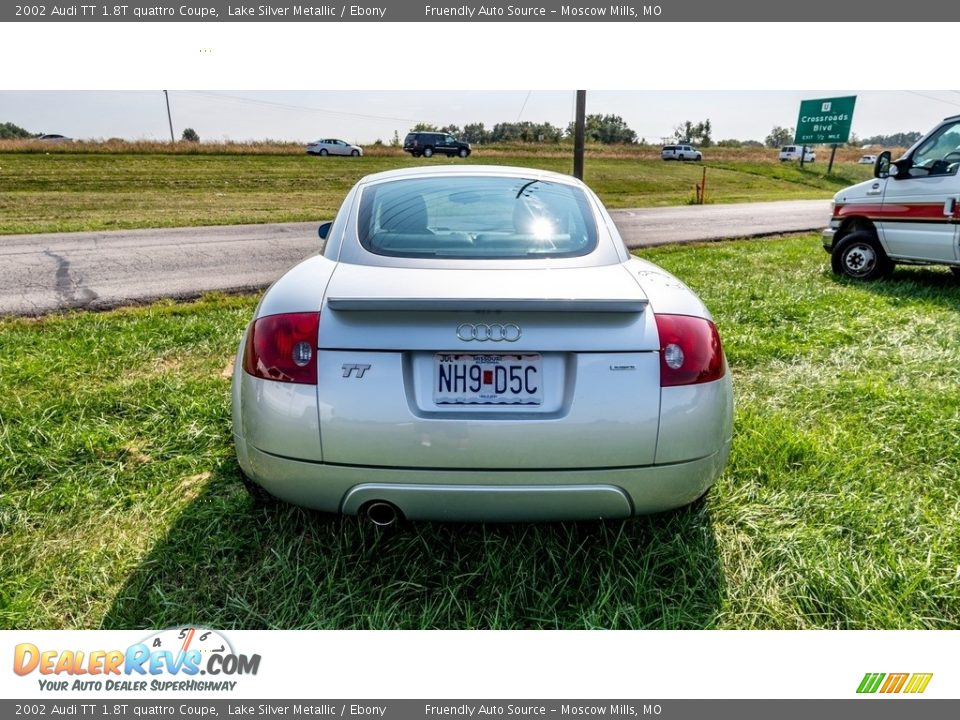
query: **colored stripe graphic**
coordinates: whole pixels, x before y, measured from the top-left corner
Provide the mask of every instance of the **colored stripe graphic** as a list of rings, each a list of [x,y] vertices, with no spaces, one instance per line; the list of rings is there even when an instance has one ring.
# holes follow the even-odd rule
[[[910,673],[892,673],[888,675],[886,680],[880,690],[881,693],[899,693],[906,682],[906,681]]]
[[[874,693],[878,688],[885,675],[884,673],[866,673],[857,690],[857,693]]]
[[[932,678],[932,673],[914,673],[903,692],[907,693],[923,693]]]
[[[893,673],[889,674],[879,673],[866,673],[857,688],[856,692],[862,694],[870,694],[875,693],[890,694],[905,693],[916,694],[923,693],[932,679],[933,673]]]

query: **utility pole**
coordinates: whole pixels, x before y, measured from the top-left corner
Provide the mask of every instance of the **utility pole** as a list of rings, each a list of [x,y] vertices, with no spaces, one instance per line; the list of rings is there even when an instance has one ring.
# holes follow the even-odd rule
[[[580,180],[583,180],[584,160],[585,130],[585,114],[586,90],[578,90],[576,93],[576,109],[574,143],[574,156],[573,173],[574,177]]]
[[[172,118],[170,108],[168,92],[167,90],[163,90],[165,96],[169,127],[170,131],[171,143],[175,143],[175,140],[172,123]]]

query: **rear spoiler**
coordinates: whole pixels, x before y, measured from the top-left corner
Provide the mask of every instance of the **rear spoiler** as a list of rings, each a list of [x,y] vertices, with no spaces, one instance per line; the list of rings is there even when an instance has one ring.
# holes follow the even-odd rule
[[[327,299],[327,306],[333,310],[356,311],[502,311],[527,312],[607,313],[642,313],[648,304],[648,299],[516,299],[446,298],[332,297]]]

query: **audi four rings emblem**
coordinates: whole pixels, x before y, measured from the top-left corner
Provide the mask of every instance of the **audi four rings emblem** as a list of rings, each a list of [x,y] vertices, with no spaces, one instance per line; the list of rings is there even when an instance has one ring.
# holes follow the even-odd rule
[[[482,342],[486,341],[499,342],[503,341],[510,342],[515,342],[521,337],[522,331],[518,325],[512,323],[506,324],[477,324],[463,323],[456,328],[456,336],[463,341],[475,341]]]

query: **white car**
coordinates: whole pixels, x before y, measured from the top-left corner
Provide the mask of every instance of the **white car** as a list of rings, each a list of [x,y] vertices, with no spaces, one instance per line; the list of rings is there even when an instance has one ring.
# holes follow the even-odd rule
[[[334,221],[320,226],[326,249],[291,269],[265,293],[239,345],[233,380],[233,424],[237,457],[250,489],[324,511],[361,514],[384,526],[398,519],[513,521],[624,517],[684,506],[704,494],[723,470],[731,445],[733,404],[731,382],[718,332],[702,302],[683,283],[659,267],[629,254],[603,204],[584,184],[566,175],[524,168],[464,166],[396,170],[364,177],[347,195]]]
[[[832,268],[836,273],[859,279],[872,280],[889,274],[896,264],[928,265],[940,264],[949,266],[956,275],[960,274],[960,115],[945,119],[906,152],[903,157],[892,163],[889,151],[881,152],[875,165],[874,179],[846,188],[834,195],[831,223],[823,232],[823,246],[832,255]]]
[[[339,139],[320,139],[306,146],[307,154],[323,156],[332,155],[355,156],[362,156],[363,152],[362,148]]]
[[[862,164],[873,165],[876,163],[877,157],[876,155],[862,155],[858,160],[858,164]]]
[[[816,159],[816,154],[811,148],[798,145],[787,145],[780,148],[778,155],[778,159],[782,162],[795,160],[799,160],[803,151],[804,162],[814,162]]]
[[[685,160],[702,161],[702,153],[692,146],[680,144],[681,145],[667,145],[662,147],[661,153],[661,157],[663,161],[672,160]]]

